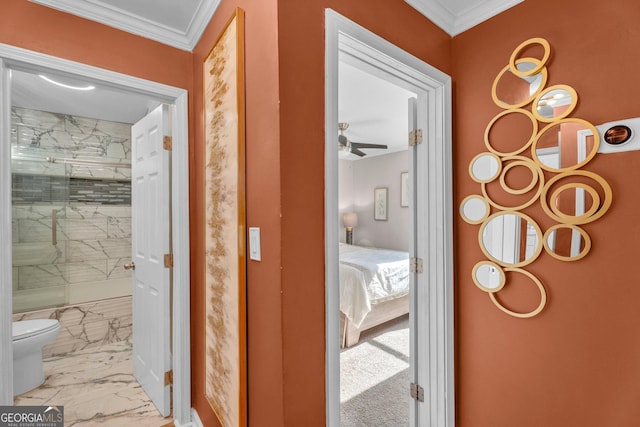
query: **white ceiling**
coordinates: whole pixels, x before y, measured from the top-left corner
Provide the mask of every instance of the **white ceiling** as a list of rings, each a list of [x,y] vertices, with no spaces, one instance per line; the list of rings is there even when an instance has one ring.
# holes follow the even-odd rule
[[[77,78],[59,75],[45,74],[49,78],[60,83],[78,86],[94,85],[96,89],[88,91],[82,91],[61,87],[46,81],[34,73],[11,70],[11,101],[14,106],[50,112],[133,124],[160,103],[146,96],[134,93],[117,91],[111,88],[84,81]]]
[[[184,50],[192,51],[206,28],[221,0],[29,0],[37,3],[135,34]]]
[[[344,62],[340,62],[339,66],[338,91],[338,108],[339,122],[349,122],[349,127],[343,134],[352,142],[370,143],[387,145],[389,149],[361,149],[370,157],[408,149],[408,99],[416,94]],[[340,158],[350,160],[356,160],[362,158],[346,152],[340,152]]]
[[[525,0],[404,0],[409,4],[445,31],[452,36],[459,34]]]

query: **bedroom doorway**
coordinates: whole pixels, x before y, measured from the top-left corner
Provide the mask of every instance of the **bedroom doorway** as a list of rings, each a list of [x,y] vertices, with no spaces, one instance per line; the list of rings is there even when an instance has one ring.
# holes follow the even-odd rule
[[[326,205],[327,389],[327,425],[359,426],[366,425],[453,426],[453,343],[451,163],[451,110],[449,77],[331,10],[326,10],[326,156],[325,161]],[[371,95],[381,97],[383,106],[376,108]],[[401,123],[399,130],[390,124],[391,117]]]

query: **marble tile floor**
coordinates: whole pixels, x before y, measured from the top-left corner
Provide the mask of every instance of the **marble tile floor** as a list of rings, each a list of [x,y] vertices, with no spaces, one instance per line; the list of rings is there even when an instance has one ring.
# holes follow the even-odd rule
[[[135,426],[144,427],[159,427],[171,422],[171,418],[162,418],[132,375],[132,351],[131,344],[127,342],[118,342],[97,348],[78,351],[63,356],[53,357],[44,360],[45,383],[38,388],[25,393],[15,398],[14,405],[55,405],[64,406],[65,427],[87,427],[91,426],[110,427]]]

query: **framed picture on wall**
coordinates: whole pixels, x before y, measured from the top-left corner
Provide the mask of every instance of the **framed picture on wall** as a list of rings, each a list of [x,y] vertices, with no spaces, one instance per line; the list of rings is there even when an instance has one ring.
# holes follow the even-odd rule
[[[384,221],[388,220],[388,188],[384,187],[380,188],[374,188],[374,220]]]
[[[203,301],[205,329],[205,376],[204,380],[205,396],[222,427],[243,427],[247,425],[246,376],[247,327],[246,321],[246,252],[243,243],[246,239],[246,209],[245,169],[244,22],[244,10],[237,8],[203,62],[204,134],[205,144],[204,163],[205,185],[204,203],[205,213],[205,264],[203,273],[205,278],[205,297]]]
[[[408,207],[409,205],[409,186],[408,188],[409,183],[408,172],[402,172],[401,175],[401,197],[400,206],[403,207]]]

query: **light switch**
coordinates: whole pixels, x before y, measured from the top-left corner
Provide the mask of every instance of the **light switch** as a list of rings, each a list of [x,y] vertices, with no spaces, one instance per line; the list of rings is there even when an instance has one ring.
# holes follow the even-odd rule
[[[249,227],[249,245],[250,259],[252,260],[261,261],[260,236],[260,227]]]

